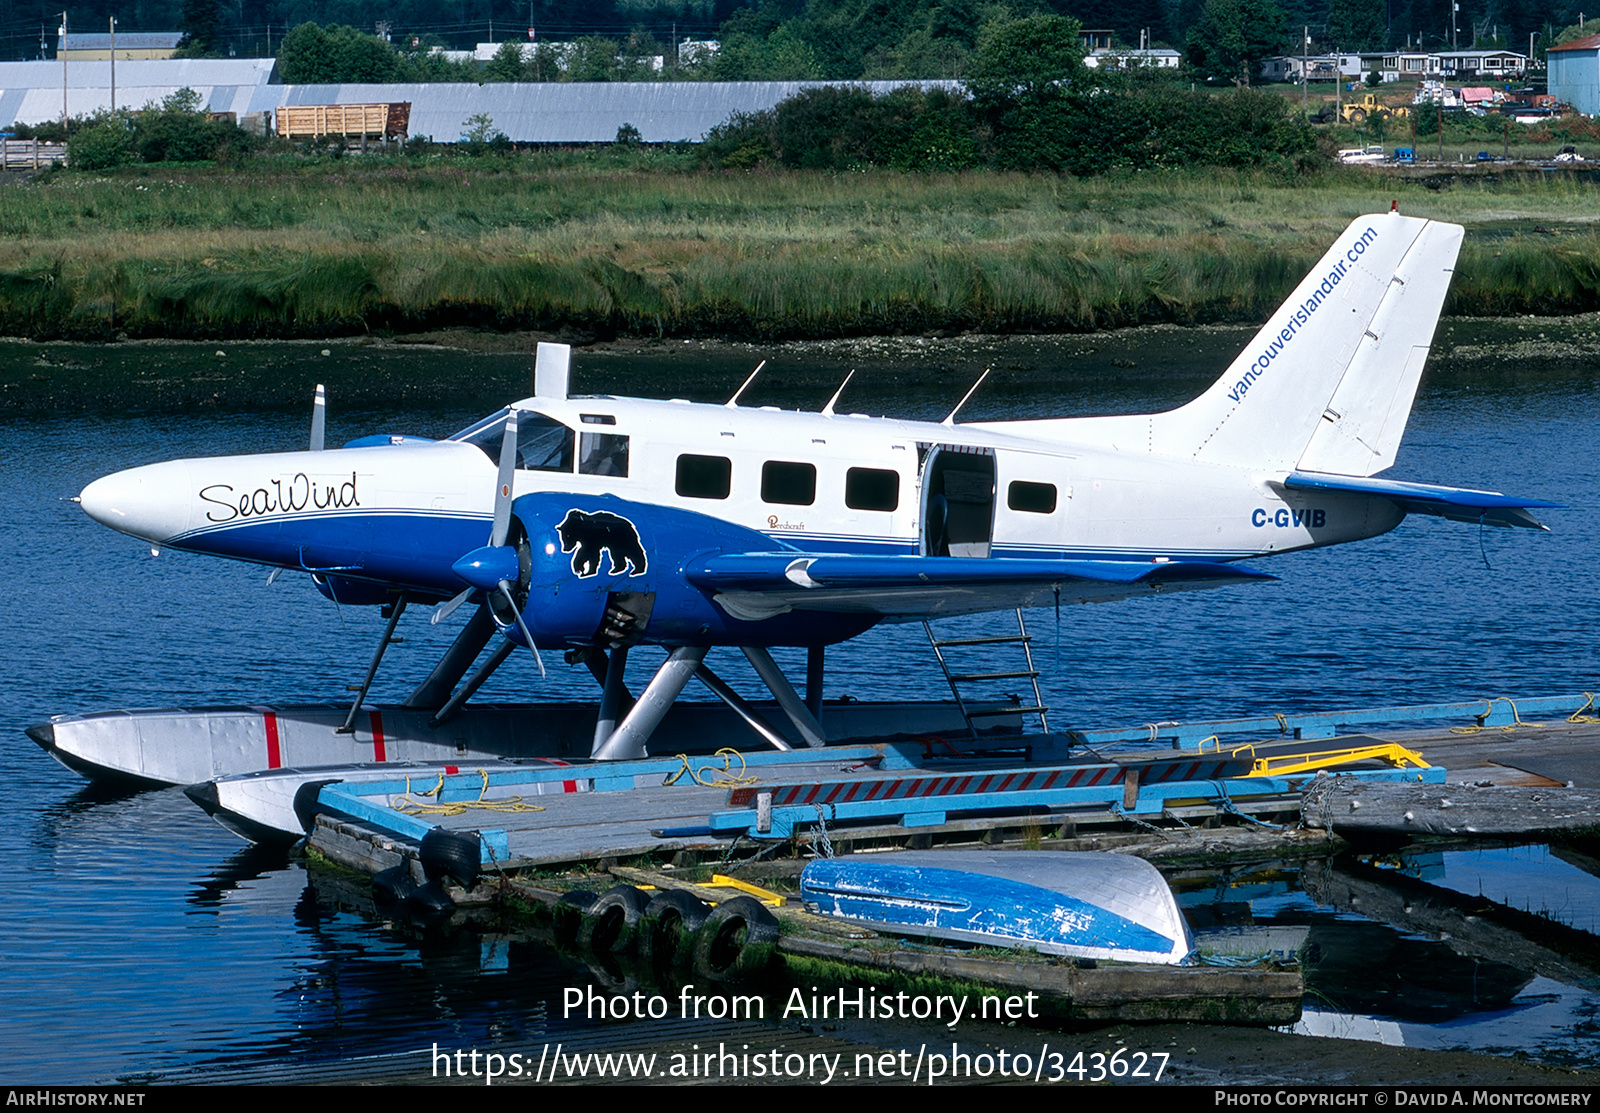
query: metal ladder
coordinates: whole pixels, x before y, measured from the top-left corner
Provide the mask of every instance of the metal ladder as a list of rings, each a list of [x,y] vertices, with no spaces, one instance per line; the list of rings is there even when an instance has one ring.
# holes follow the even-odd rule
[[[1039,671],[1035,666],[1031,651],[1031,637],[1026,628],[1022,610],[1015,610],[1018,633],[942,639],[935,634],[929,621],[924,619],[923,626],[960,711],[974,740],[978,738],[974,718],[1018,714],[1036,716],[1040,733],[1048,734],[1047,708],[1043,703],[1038,681]],[[969,647],[1008,644],[1021,645],[1026,668],[1018,671],[972,672],[953,672],[945,650]],[[1032,686],[1033,704],[1029,706],[984,709],[968,706],[977,700],[972,696],[963,697],[962,685],[1021,678],[1027,678]]]

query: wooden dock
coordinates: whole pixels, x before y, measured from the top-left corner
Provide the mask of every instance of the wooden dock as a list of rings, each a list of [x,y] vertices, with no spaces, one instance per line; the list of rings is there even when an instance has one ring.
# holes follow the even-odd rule
[[[1024,775],[1063,758],[1059,739],[1022,739],[1002,754],[953,754],[930,745],[919,753],[905,742],[810,750],[743,765],[735,758],[656,759],[653,765],[566,766],[567,791],[497,795],[440,805],[439,814],[408,816],[398,827],[414,831],[434,828],[495,842],[497,858],[473,887],[444,886],[458,908],[489,904],[510,892],[533,904],[558,901],[563,888],[603,889],[614,883],[691,890],[701,864],[783,888],[811,857],[884,849],[974,846],[1136,852],[1164,865],[1328,856],[1350,837],[1384,836],[1398,841],[1479,826],[1460,821],[1492,805],[1508,826],[1527,832],[1600,825],[1600,721],[1588,707],[1531,721],[1491,701],[1460,723],[1321,738],[1294,739],[1289,717],[1277,718],[1280,731],[1197,750],[1132,747],[1079,759],[1100,778],[1115,770],[1114,793],[1092,804],[967,809],[921,796],[988,775]],[[791,906],[780,910],[782,954],[856,969],[861,977],[947,980],[1042,996],[1060,1019],[1090,1022],[1188,1019],[1261,1024],[1292,1023],[1304,987],[1299,969],[1267,965],[1240,970],[1083,964],[936,948],[887,947],[871,930],[827,920]],[[1325,870],[1306,881],[1318,900],[1371,913],[1388,908],[1397,926],[1471,940],[1485,956],[1520,952],[1551,975],[1595,976],[1581,942],[1524,923],[1484,921],[1478,907],[1427,895],[1386,899],[1392,879]],[[329,812],[318,815],[309,846],[334,862],[370,873],[401,867],[423,884],[418,838],[395,833],[375,810],[371,819]],[[888,796],[892,787],[920,800],[869,819],[852,819],[825,803],[810,804],[814,822],[777,823],[787,799],[825,792],[832,801]],[[1386,770],[1379,752],[1419,754],[1430,770]],[[1179,768],[1192,777],[1150,805],[1163,776]],[[1331,770],[1314,767],[1340,752],[1364,755]],[[1283,786],[1250,794],[1214,785]],[[427,804],[426,785],[414,785],[411,800]],[[1290,771],[1276,779],[1259,771],[1281,765]],[[561,880],[562,867],[576,867],[582,876]],[[988,806],[1004,796],[975,797]]]
[[[974,843],[1067,847],[1085,836],[1102,839],[1141,832],[1165,841],[1197,827],[1225,846],[1231,833],[1307,826],[1354,838],[1367,833],[1511,835],[1600,826],[1600,722],[1568,722],[1562,716],[1538,724],[1397,731],[1298,742],[1267,738],[1246,750],[1226,745],[1220,753],[1262,758],[1383,744],[1400,745],[1447,771],[1443,784],[1353,782],[1351,778],[1307,772],[1279,777],[1284,792],[1222,795],[1197,787],[1189,798],[1169,795],[1155,812],[1134,810],[1135,784],[1118,799],[1081,807],[1027,804],[994,815],[1003,797],[985,797],[983,807],[962,811],[958,802],[900,820],[844,819],[842,806],[818,802],[789,809],[810,820],[764,838],[741,827],[755,809],[740,810],[762,786],[862,784],[866,795],[914,775],[901,764],[833,756],[827,749],[792,755],[796,761],[758,770],[698,758],[686,760],[680,784],[659,773],[628,791],[571,791],[508,803],[503,800],[468,801],[415,817],[421,831],[435,825],[458,831],[504,830],[505,842],[496,864],[511,869],[631,858],[750,854],[781,841],[810,852],[828,845],[834,851]],[[362,846],[373,842],[374,826],[348,816],[320,815],[310,844],[336,861],[370,870],[395,864],[393,854],[373,854]],[[1141,750],[1106,756],[1108,764],[1150,768],[1150,762],[1193,760],[1193,752]],[[937,763],[938,776],[948,778],[986,765],[976,757]],[[404,847],[393,832],[379,842]],[[1377,762],[1355,763],[1370,771]]]

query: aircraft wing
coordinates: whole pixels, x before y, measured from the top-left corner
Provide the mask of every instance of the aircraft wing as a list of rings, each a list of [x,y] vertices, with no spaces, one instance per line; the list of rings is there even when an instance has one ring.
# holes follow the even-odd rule
[[[1408,513],[1423,513],[1458,521],[1508,527],[1515,526],[1549,530],[1528,511],[1533,508],[1554,508],[1562,504],[1539,500],[1510,496],[1495,492],[1371,478],[1295,471],[1282,483],[1285,488],[1378,496],[1389,499]]]
[[[1097,560],[992,559],[767,552],[711,555],[690,562],[683,572],[690,584],[715,592],[716,601],[733,617],[754,622],[793,610],[877,615],[889,620],[909,620],[1028,606],[1107,601],[1167,591],[1221,586],[1232,583],[1271,580],[1275,577],[1233,564],[1191,561],[1145,562]]]

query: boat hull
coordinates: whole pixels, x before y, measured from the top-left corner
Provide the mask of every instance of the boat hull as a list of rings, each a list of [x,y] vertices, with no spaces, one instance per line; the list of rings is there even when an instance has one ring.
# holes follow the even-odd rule
[[[471,705],[441,725],[433,723],[434,710],[370,704],[358,714],[352,734],[339,731],[349,713],[346,705],[235,706],[121,710],[59,716],[28,728],[26,733],[60,763],[84,776],[140,785],[188,785],[255,770],[413,760],[456,763],[471,767],[485,760],[543,758],[587,760],[593,745],[596,709],[594,703]],[[830,701],[822,706],[821,722],[830,741],[966,734],[964,720],[952,702]],[[768,746],[722,704],[674,703],[650,742],[655,753],[708,752],[723,746]],[[996,716],[997,734],[1020,734],[1021,716]],[[786,720],[776,710],[757,704],[781,734]]]
[[[526,762],[499,760],[457,761],[409,761],[264,770],[218,778],[185,787],[184,793],[223,826],[248,841],[259,843],[293,843],[309,834],[318,810],[317,796],[323,786],[334,783],[405,780],[414,784],[414,795],[425,799],[440,777],[476,773],[488,774],[538,763],[540,758]],[[528,785],[523,791],[537,794],[588,791],[587,779]]]
[[[819,913],[858,921],[882,930],[1081,958],[1179,964],[1193,951],[1192,939],[1169,887],[1156,869],[1144,860],[1125,855],[1081,852],[997,852],[930,851],[862,855],[810,862],[802,877],[801,898]]]

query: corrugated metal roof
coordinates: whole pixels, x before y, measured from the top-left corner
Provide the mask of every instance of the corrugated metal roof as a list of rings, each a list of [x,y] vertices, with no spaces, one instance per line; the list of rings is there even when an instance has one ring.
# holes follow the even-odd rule
[[[115,41],[118,49],[172,49],[178,45],[183,33],[179,31],[165,32],[125,32],[117,35]],[[79,33],[70,31],[66,36],[65,50],[110,50],[113,37],[108,33]]]
[[[244,113],[249,107],[251,93],[270,78],[275,59],[119,60],[116,64],[116,103],[119,108],[139,108],[160,102],[184,87],[198,92],[207,111]],[[111,108],[109,60],[88,61],[45,61],[0,63],[0,129],[18,123],[33,124],[61,119],[63,103],[63,67],[66,71],[66,112],[71,116],[86,116]]]
[[[837,82],[644,82],[636,83],[458,83],[265,86],[256,90],[248,109],[253,112],[293,105],[411,102],[410,135],[426,135],[440,142],[457,142],[471,117],[486,114],[497,128],[517,143],[594,143],[614,141],[621,125],[633,124],[645,142],[701,141],[709,130],[738,112],[764,111],[805,89],[844,84]],[[848,83],[880,95],[906,85],[959,88],[954,81]]]
[[[849,83],[879,95],[904,86],[960,88],[955,81],[798,82],[467,83],[307,85],[268,85],[274,59],[174,59],[117,62],[117,105],[136,108],[158,102],[183,87],[196,90],[208,111],[247,114],[293,105],[411,102],[410,134],[448,143],[458,141],[472,116],[485,115],[512,140],[519,143],[602,143],[614,141],[621,125],[632,124],[646,142],[697,141],[736,112],[761,112],[806,89]],[[63,65],[55,61],[0,63],[0,128],[61,118]],[[110,107],[110,62],[74,61],[66,64],[67,110],[75,117]]]
[[[1549,47],[1546,54],[1553,52],[1594,50],[1600,47],[1600,33],[1580,38],[1558,46]]]

